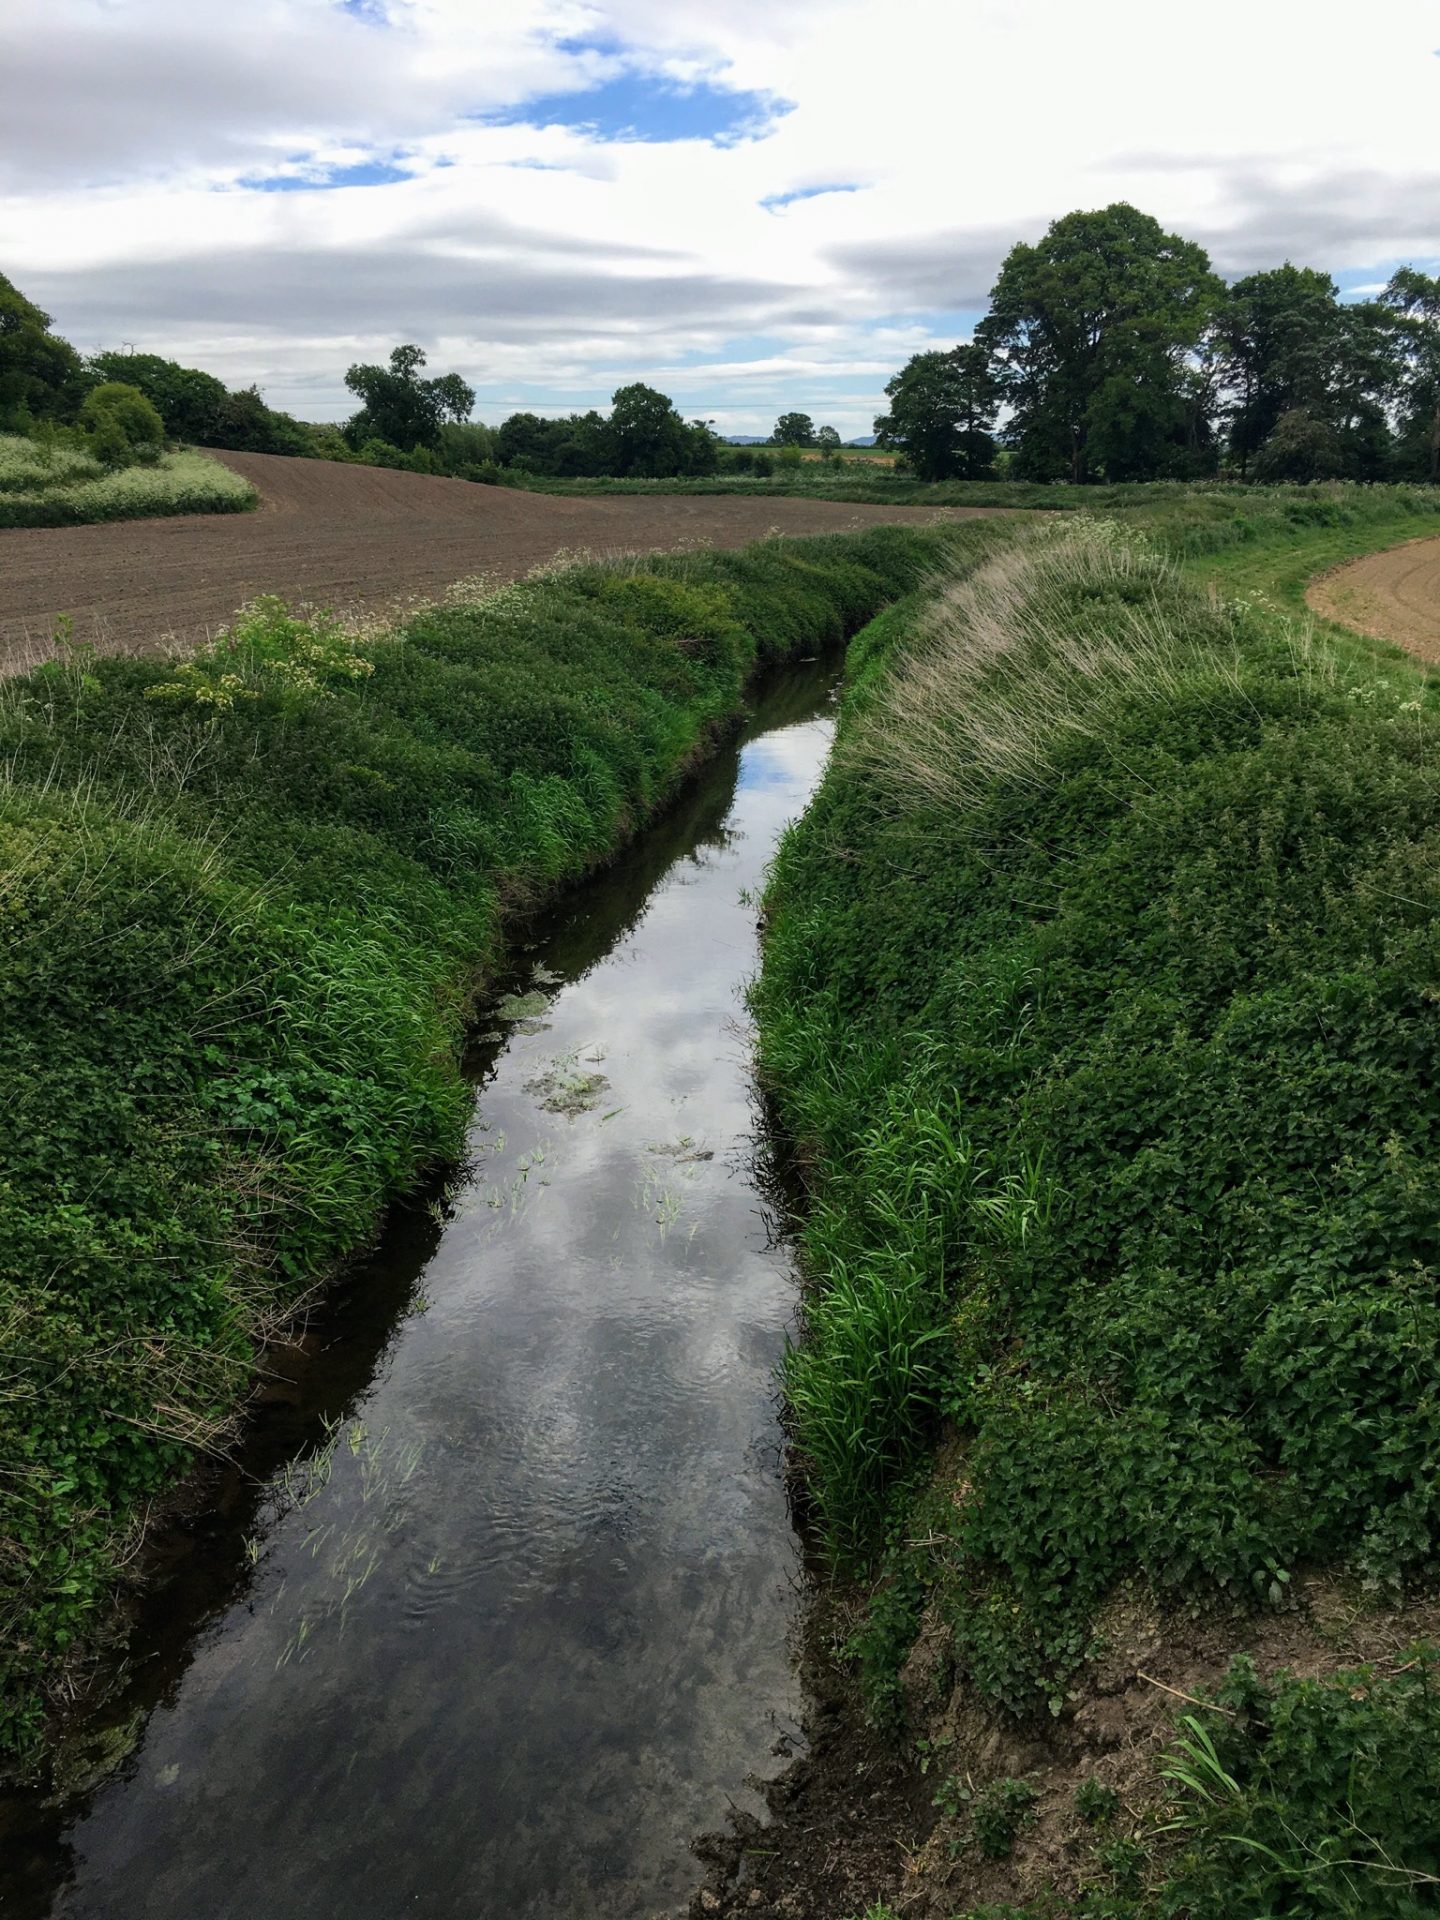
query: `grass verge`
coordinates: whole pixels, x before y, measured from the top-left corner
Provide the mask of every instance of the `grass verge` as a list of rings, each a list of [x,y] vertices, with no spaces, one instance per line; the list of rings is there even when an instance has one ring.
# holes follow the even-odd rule
[[[207,455],[190,449],[161,455],[154,463],[109,471],[84,453],[64,448],[45,449],[21,436],[0,436],[0,529],[47,527],[180,514],[246,511],[256,505],[259,497],[250,483]]]
[[[1201,553],[1274,543],[1275,536],[1292,533],[1303,542],[1316,527],[1369,524],[1384,519],[1434,518],[1440,511],[1435,488],[1405,483],[1362,485],[1346,482],[1259,486],[1232,482],[1161,481],[1080,487],[1000,480],[927,482],[865,464],[865,470],[809,461],[798,468],[763,478],[742,475],[660,480],[605,478],[555,478],[506,469],[505,483],[548,494],[728,494],[792,496],[861,504],[1013,508],[1120,515],[1135,524],[1145,524],[1181,551]]]
[[[889,528],[856,535],[554,573],[416,616],[400,631],[364,635],[262,601],[191,660],[96,656],[76,651],[0,689],[0,1004],[7,1044],[0,1150],[0,1742],[10,1755],[33,1755],[43,1732],[42,1674],[93,1637],[135,1525],[228,1419],[246,1389],[255,1339],[372,1232],[386,1203],[459,1146],[469,1101],[456,1056],[474,981],[492,959],[506,918],[599,864],[664,801],[717,732],[733,722],[756,667],[838,641],[917,580],[956,535]]]
[[[1106,1611],[1122,1589],[1244,1620],[1285,1611],[1302,1569],[1343,1570],[1388,1602],[1433,1577],[1440,1506],[1440,1316],[1435,1205],[1440,772],[1434,698],[1413,663],[1288,622],[1294,579],[1413,524],[1376,490],[1328,503],[1308,527],[1283,496],[1227,525],[1203,494],[1131,516],[1145,532],[1082,520],[1023,536],[931,602],[892,610],[857,640],[838,753],[809,816],[784,841],[772,880],[764,971],[755,991],[762,1074],[809,1173],[807,1337],[787,1361],[788,1399],[820,1526],[838,1564],[886,1569],[856,1649],[872,1663],[877,1705],[898,1706],[900,1666],[923,1616],[972,1696],[1023,1722],[1067,1721],[1103,1648]],[[1173,1762],[1169,1839],[1151,1822],[1137,1858],[1050,1913],[1419,1913],[1440,1861],[1433,1766],[1400,1758],[1430,1734],[1430,1657],[1352,1684],[1277,1680],[1263,1710],[1231,1706],[1213,1758]]]

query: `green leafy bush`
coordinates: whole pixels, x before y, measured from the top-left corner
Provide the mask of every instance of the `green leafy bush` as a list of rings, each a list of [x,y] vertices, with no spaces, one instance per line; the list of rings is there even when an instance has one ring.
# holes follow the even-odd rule
[[[122,381],[107,381],[91,389],[80,406],[79,419],[93,457],[106,467],[121,467],[137,461],[154,462],[163,450],[165,431],[160,414],[139,389]]]
[[[1418,1920],[1433,1913],[1440,1876],[1440,1698],[1435,1657],[1421,1653],[1395,1675],[1358,1670],[1325,1682],[1287,1678],[1261,1685],[1248,1663],[1238,1660],[1218,1697],[1223,1713],[1185,1716],[1176,1750],[1163,1769],[1179,1799],[1172,1827],[1187,1843],[1155,1904],[1166,1913],[1184,1913],[1191,1920],[1230,1920],[1239,1913],[1304,1914],[1318,1920]]]

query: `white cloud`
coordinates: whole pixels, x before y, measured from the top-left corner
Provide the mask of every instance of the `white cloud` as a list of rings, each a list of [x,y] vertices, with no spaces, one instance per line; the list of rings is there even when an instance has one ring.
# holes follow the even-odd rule
[[[625,377],[659,377],[678,398],[752,431],[769,426],[773,398],[864,431],[889,371],[982,301],[1006,248],[1069,209],[1126,197],[1209,246],[1223,270],[1242,271],[1285,258],[1380,279],[1391,260],[1440,256],[1440,62],[1434,9],[1426,0],[1373,0],[1357,32],[1352,9],[1214,0],[1202,16],[1143,0],[725,0],[384,0],[384,27],[327,0],[251,0],[243,7],[194,6],[193,0],[10,0],[0,21],[0,122],[6,129],[7,172],[0,179],[1,266],[86,347],[123,338],[189,358],[319,418],[345,411],[344,364],[416,337],[498,403],[531,393],[589,405]],[[570,92],[641,73],[782,97],[795,109],[741,142],[609,140],[558,125],[486,124],[473,116]],[[375,157],[408,171],[395,185],[262,193],[245,180],[298,170],[313,178]]]

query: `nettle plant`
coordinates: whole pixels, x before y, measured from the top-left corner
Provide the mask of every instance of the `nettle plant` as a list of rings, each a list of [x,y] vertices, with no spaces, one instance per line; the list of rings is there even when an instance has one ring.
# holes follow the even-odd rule
[[[319,697],[341,685],[363,679],[375,671],[373,661],[359,653],[354,635],[335,614],[319,610],[299,618],[276,596],[261,596],[242,609],[234,625],[221,631],[176,668],[172,677],[146,689],[146,698],[226,712],[242,701],[270,698],[282,706]]]

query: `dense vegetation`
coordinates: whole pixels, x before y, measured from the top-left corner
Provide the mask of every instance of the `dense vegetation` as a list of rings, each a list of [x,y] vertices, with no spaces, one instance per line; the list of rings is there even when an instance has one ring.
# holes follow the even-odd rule
[[[769,897],[766,963],[755,995],[763,1073],[807,1171],[808,1335],[787,1362],[788,1398],[822,1533],[840,1563],[886,1569],[861,1646],[883,1688],[927,1602],[945,1621],[958,1674],[1008,1713],[1061,1712],[1090,1655],[1098,1610],[1120,1582],[1239,1609],[1282,1607],[1297,1568],[1347,1569],[1381,1593],[1433,1575],[1440,1508],[1440,1320],[1435,1182],[1440,778],[1431,695],[1408,663],[1302,635],[1261,602],[1214,597],[1161,550],[1236,552],[1217,525],[1172,509],[1151,537],[1086,519],[1024,532],[997,555],[976,535],[975,568],[931,607],[892,610],[856,641],[842,743],[813,810],[784,842]],[[1424,1664],[1364,1687],[1286,1685],[1220,1741],[1215,1797],[1185,1788],[1196,1849],[1167,1893],[1109,1884],[1094,1913],[1420,1913],[1437,1857],[1432,1698]],[[953,1434],[957,1464],[933,1483],[935,1444]],[[1190,1771],[1214,1789],[1202,1743]]]
[[[182,513],[241,511],[253,506],[257,496],[249,483],[214,460],[191,450],[159,454],[150,462],[108,466],[87,451],[58,445],[46,446],[28,437],[0,435],[0,528],[52,526]]]
[[[6,1362],[0,1419],[0,1742],[24,1752],[39,1738],[41,1673],[94,1630],[129,1527],[145,1503],[169,1486],[244,1392],[255,1330],[284,1312],[373,1229],[384,1203],[457,1147],[467,1104],[455,1054],[472,983],[494,955],[504,910],[527,903],[601,861],[673,788],[709,736],[732,720],[755,666],[839,640],[932,566],[945,535],[886,528],[858,536],[559,573],[417,616],[402,631],[366,640],[263,601],[187,662],[70,653],[0,690],[0,997],[7,1066],[0,1144],[0,1318]]]
[[[994,462],[996,416],[1005,405],[1010,478],[1078,484],[1229,474],[1266,481],[1440,479],[1440,280],[1408,267],[1397,270],[1377,300],[1342,301],[1330,275],[1287,263],[1225,285],[1202,249],[1125,203],[1058,219],[1036,245],[1018,244],[1007,256],[971,344],[915,356],[890,384],[891,410],[875,421],[879,443],[899,447],[922,478],[979,477]]]
[[[50,329],[50,319],[0,274],[0,528],[48,526],[161,514],[239,510],[255,504],[255,490],[216,463],[190,454],[166,455],[167,423],[142,387],[116,374],[107,355],[87,364]]]

